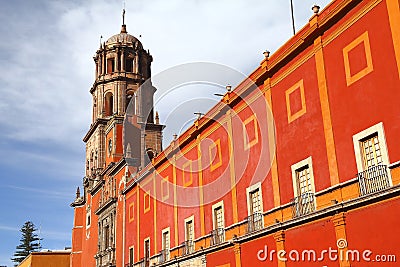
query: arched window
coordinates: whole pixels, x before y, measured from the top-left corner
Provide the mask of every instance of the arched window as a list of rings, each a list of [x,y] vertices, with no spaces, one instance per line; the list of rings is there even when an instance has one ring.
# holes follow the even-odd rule
[[[113,94],[110,92],[108,92],[105,97],[105,116],[111,116],[113,113]]]
[[[126,108],[125,108],[127,113],[129,113],[129,115],[133,115],[136,114],[136,96],[134,92],[132,91],[128,91],[126,95]],[[130,106],[129,112],[128,110],[129,104]]]

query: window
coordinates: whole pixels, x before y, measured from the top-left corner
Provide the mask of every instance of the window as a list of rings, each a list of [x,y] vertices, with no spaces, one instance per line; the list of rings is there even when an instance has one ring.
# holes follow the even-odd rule
[[[293,217],[301,216],[309,213],[315,211],[315,199],[314,195],[315,191],[314,180],[312,165],[312,159],[313,158],[309,157],[291,166],[293,183],[294,195],[292,210],[293,212]]]
[[[110,243],[109,244],[110,234],[110,229],[108,225],[104,227],[104,248],[106,249],[108,248]]]
[[[383,162],[381,150],[377,133],[376,133],[371,136],[365,139],[360,141],[361,150],[363,162],[364,169],[368,169],[369,168],[378,165],[383,164]]]
[[[389,187],[392,185],[391,174],[387,167],[389,164],[389,160],[386,142],[384,132],[383,123],[381,122],[373,126],[358,133],[353,136],[353,142],[355,154],[358,173],[358,177],[360,190],[360,194],[363,195],[380,191]]]
[[[188,217],[190,218],[185,219],[185,240],[183,248],[183,253],[181,254],[186,255],[192,253],[194,250],[194,216]]]
[[[389,165],[389,161],[387,148],[383,124],[382,122],[377,124],[354,135],[353,136],[353,142],[358,172],[361,172],[371,167],[379,165]]]
[[[131,58],[127,58],[125,61],[125,71],[128,72],[132,72],[133,70],[133,59]]]
[[[91,211],[90,206],[88,206],[86,216],[86,228],[89,228],[91,224]]]
[[[214,245],[219,244],[225,241],[225,235],[224,214],[224,208],[223,201],[222,201],[218,203],[217,203],[212,206],[213,216],[213,225],[214,229],[211,233],[211,245]]]
[[[107,61],[107,73],[109,74],[115,71],[115,59],[113,58],[108,58]]]
[[[190,220],[186,222],[186,240],[189,241],[190,241],[194,239],[194,235],[193,222],[194,221]]]
[[[146,240],[145,238],[144,245],[144,258],[145,266],[147,267],[149,266],[150,254],[150,240],[148,237]]]
[[[262,197],[261,184],[260,182],[258,183],[253,185],[248,188],[247,189],[247,195],[248,215],[247,219],[248,225],[247,231],[250,232],[262,229],[263,227],[263,208]]]
[[[161,258],[161,262],[165,262],[165,261],[169,260],[170,241],[170,233],[169,228],[162,230],[162,245]]]
[[[129,263],[132,267],[133,266],[134,260],[134,247],[130,247],[129,250]]]
[[[111,116],[113,113],[113,94],[110,92],[108,92],[105,96],[105,106],[104,108],[105,116]]]

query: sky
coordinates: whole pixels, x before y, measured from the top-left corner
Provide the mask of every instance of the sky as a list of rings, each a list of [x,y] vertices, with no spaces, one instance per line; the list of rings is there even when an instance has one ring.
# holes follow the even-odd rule
[[[33,1],[15,0],[0,0],[0,115],[0,201],[0,265],[13,266],[10,260],[21,237],[19,230],[25,221],[31,220],[37,227],[44,249],[62,249],[71,245],[71,230],[73,223],[73,209],[68,205],[74,200],[76,187],[81,185],[84,174],[85,148],[82,139],[91,124],[91,99],[89,90],[94,80],[94,63],[92,58],[99,46],[100,36],[105,40],[120,31],[123,0],[37,0]],[[152,71],[154,75],[180,64],[194,62],[212,62],[225,65],[247,75],[258,67],[263,58],[262,52],[267,49],[273,53],[293,35],[292,30],[289,0],[146,0],[126,0],[126,22],[128,32],[137,37],[153,56]],[[169,120],[167,106],[155,103],[162,123],[167,123],[164,145],[168,143],[174,133],[181,133],[192,121],[178,115],[184,110],[194,118],[193,112],[205,112],[219,99],[215,97],[205,104],[187,105]],[[293,0],[296,30],[304,26],[312,15],[311,8],[316,0]],[[318,0],[317,4],[324,8],[330,1]],[[211,94],[213,89],[200,90],[199,94]],[[185,90],[196,90],[190,85]],[[188,97],[193,97],[192,92],[188,92]]]

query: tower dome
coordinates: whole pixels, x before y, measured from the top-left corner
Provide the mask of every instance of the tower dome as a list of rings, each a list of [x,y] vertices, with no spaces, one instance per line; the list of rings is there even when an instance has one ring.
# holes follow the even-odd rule
[[[109,47],[113,45],[120,45],[120,44],[124,45],[133,46],[136,50],[140,50],[143,49],[141,42],[135,37],[134,36],[127,33],[126,29],[126,25],[122,25],[122,27],[121,32],[110,37],[105,43],[107,47]]]

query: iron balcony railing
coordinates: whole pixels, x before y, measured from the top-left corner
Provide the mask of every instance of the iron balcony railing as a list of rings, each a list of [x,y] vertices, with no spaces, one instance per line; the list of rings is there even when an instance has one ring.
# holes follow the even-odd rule
[[[224,242],[225,240],[225,229],[223,228],[218,228],[211,231],[211,242],[210,240],[211,246],[220,244]]]
[[[256,231],[262,229],[263,227],[262,213],[253,213],[253,214],[247,217],[247,231],[248,233]]]
[[[158,261],[159,263],[163,263],[169,260],[170,253],[169,249],[163,249],[165,250],[161,250],[159,255],[159,259]]]
[[[135,264],[134,263],[134,267],[149,267],[150,265],[150,263],[149,258],[142,258],[140,261]]]
[[[387,166],[385,165],[378,165],[370,167],[368,169],[362,172],[358,173],[358,177],[360,189],[360,195],[364,195],[380,191],[390,187],[390,183]]]
[[[310,213],[315,211],[315,196],[313,192],[305,192],[307,193],[303,193],[299,196],[295,197],[292,201],[292,212],[293,218],[299,217]]]
[[[182,243],[182,248],[181,255],[183,256],[188,255],[194,252],[194,241],[192,240],[188,240]]]

